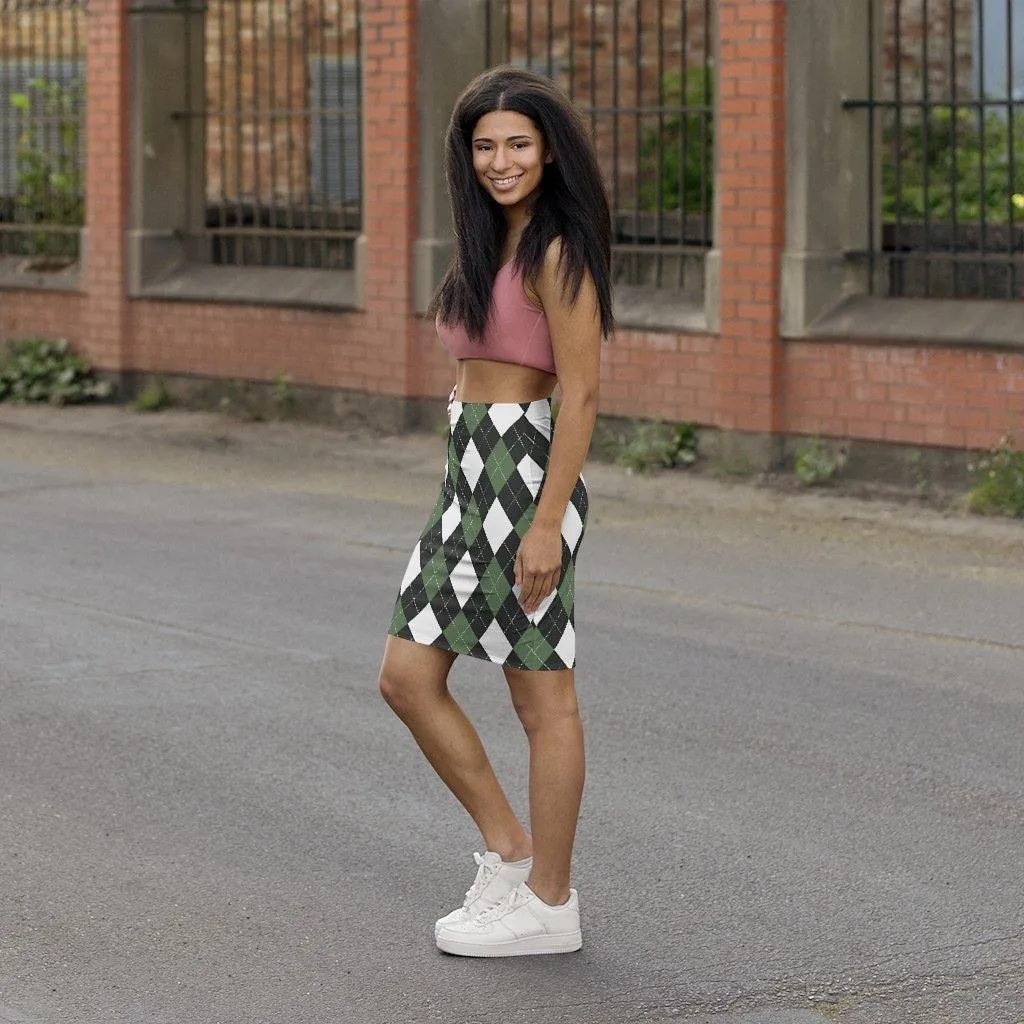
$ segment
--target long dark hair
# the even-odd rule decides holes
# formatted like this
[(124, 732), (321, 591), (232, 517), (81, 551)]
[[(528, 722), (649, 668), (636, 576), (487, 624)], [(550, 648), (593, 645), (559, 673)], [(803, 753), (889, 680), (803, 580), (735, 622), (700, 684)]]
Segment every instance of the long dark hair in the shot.
[(548, 78), (524, 69), (504, 65), (479, 75), (464, 91), (455, 105), (445, 139), (445, 172), (453, 215), (456, 253), (428, 311), (450, 327), (461, 325), (474, 340), (482, 339), (489, 313), (493, 286), (507, 229), (502, 207), (487, 194), (477, 180), (473, 164), (472, 137), (479, 119), (494, 111), (514, 111), (530, 119), (541, 134), (553, 160), (545, 165), (539, 190), (515, 254), (514, 265), (526, 281), (537, 280), (551, 241), (561, 239), (560, 275), (564, 297), (575, 303), (588, 270), (595, 283), (603, 336), (609, 336), (613, 328), (610, 263), (611, 216), (594, 148), (583, 119), (564, 93)]

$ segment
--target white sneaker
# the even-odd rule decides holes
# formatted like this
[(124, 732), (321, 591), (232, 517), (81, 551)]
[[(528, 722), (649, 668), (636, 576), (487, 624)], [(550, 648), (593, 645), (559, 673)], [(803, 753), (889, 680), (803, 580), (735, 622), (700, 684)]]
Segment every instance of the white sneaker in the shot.
[(570, 889), (570, 899), (563, 905), (551, 906), (540, 900), (524, 882), (511, 891), (499, 904), (478, 914), (470, 920), (444, 926), (436, 935), (436, 944), (442, 951), (457, 955), (479, 957), (497, 957), (574, 952), (582, 947), (578, 895), (575, 889)]
[(513, 889), (528, 878), (532, 865), (532, 858), (513, 864), (503, 862), (499, 854), (489, 851), (482, 854), (474, 853), (474, 859), (478, 866), (477, 875), (471, 887), (466, 893), (463, 905), (435, 922), (435, 936), (447, 925), (460, 923), (470, 920), (478, 914), (496, 905)]

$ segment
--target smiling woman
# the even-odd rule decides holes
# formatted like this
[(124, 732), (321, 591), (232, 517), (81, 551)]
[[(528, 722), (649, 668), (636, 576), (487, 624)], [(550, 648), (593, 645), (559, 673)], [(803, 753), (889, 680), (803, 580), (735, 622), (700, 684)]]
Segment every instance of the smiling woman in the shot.
[[(395, 608), (380, 674), (381, 693), (410, 729), (429, 761), (479, 826), (486, 852), (475, 854), (478, 874), (462, 905), (436, 922), (435, 941), (441, 951), (470, 956), (500, 956), (574, 951), (582, 945), (577, 892), (570, 887), (570, 865), (584, 776), (583, 738), (575, 691), (574, 567), (587, 520), (588, 496), (581, 474), (597, 414), (601, 337), (611, 331), (610, 216), (594, 151), (577, 111), (549, 79), (507, 66), (480, 76), (459, 98), (446, 135), (445, 163), (455, 227), (456, 254), (432, 305), (439, 336), (456, 359), (456, 385), (451, 395), (448, 458), (443, 488), (408, 565)], [(500, 664), (530, 744), (530, 833), (515, 816), (476, 733), (446, 688), (449, 671), (459, 653)], [(557, 433), (553, 432), (550, 399), (556, 384), (562, 397)]]

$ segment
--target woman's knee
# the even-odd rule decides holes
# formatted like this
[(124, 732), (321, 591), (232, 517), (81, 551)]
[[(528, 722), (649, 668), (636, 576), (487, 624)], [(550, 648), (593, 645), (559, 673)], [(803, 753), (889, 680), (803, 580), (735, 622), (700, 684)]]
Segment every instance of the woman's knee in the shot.
[[(382, 699), (403, 719), (421, 708), (445, 696), (447, 672), (451, 662), (440, 652), (429, 649), (419, 657), (403, 656), (405, 651), (395, 652), (389, 643), (380, 670), (378, 684)], [(431, 657), (432, 653), (441, 657)]]
[(528, 737), (545, 728), (578, 719), (579, 709), (575, 692), (572, 686), (553, 686), (549, 689), (535, 686), (518, 686), (513, 684), (511, 688), (512, 704)]
[(382, 698), (398, 715), (408, 706), (410, 688), (408, 679), (400, 671), (396, 671), (385, 662), (381, 668), (378, 681), (379, 688)]

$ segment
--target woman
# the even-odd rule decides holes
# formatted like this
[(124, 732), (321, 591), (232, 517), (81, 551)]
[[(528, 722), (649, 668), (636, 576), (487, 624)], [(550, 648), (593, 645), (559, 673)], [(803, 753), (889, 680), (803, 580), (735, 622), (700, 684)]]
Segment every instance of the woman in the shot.
[[(587, 494), (581, 476), (597, 413), (601, 339), (612, 330), (610, 279), (610, 215), (593, 147), (579, 114), (553, 82), (528, 71), (502, 66), (475, 79), (458, 100), (446, 136), (445, 167), (454, 216), (456, 254), (432, 304), (439, 335), (459, 362), (451, 400), (448, 462), (444, 487), (403, 579), (380, 673), (381, 694), (408, 727), (431, 764), (478, 825), (487, 852), (474, 854), (479, 872), (462, 905), (435, 924), (436, 945), (446, 952), (470, 956), (501, 956), (575, 951), (582, 946), (577, 893), (570, 886), (570, 863), (584, 779), (584, 746), (575, 690), (574, 569), (587, 515)], [(530, 744), (530, 829), (528, 833), (510, 807), (474, 729), (447, 689), (447, 676), (459, 653), (499, 663)], [(551, 396), (557, 383), (562, 395), (557, 427), (552, 439)]]

